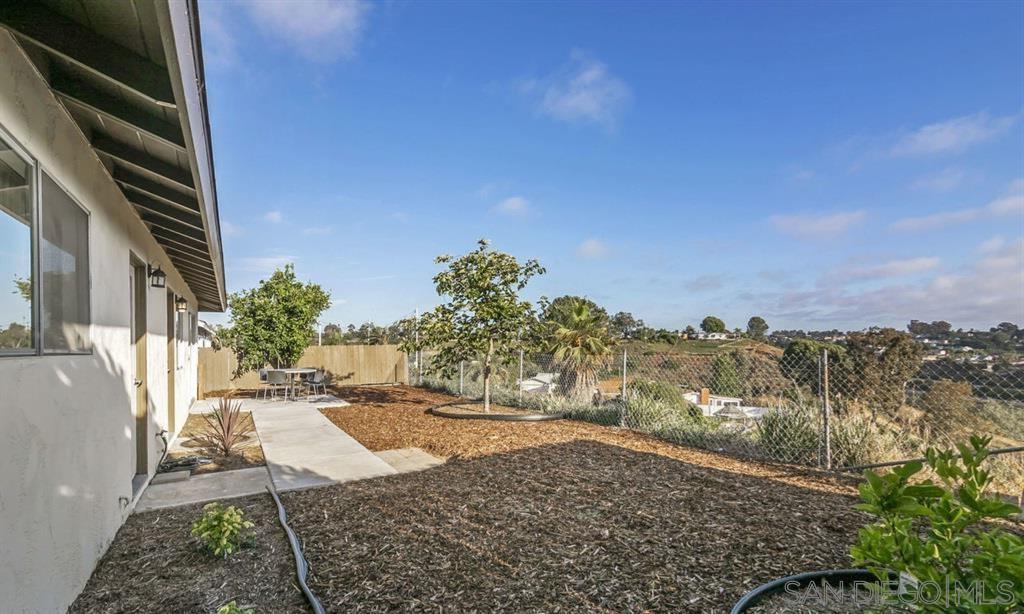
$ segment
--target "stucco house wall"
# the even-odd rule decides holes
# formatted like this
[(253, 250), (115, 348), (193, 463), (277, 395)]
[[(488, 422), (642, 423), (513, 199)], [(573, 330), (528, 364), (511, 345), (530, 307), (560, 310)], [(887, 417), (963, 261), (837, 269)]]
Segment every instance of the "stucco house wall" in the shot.
[[(167, 275), (167, 289), (147, 288), (148, 356), (146, 378), (149, 390), (150, 418), (147, 431), (149, 475), (154, 472), (163, 447), (156, 433), (169, 426), (167, 383), (167, 291), (186, 297), (191, 311), (196, 311), (196, 298), (122, 195), (81, 132), (8, 32), (0, 29), (0, 126), (89, 212), (89, 262), (91, 277), (91, 355), (0, 357), (0, 610), (7, 612), (60, 612), (70, 605), (133, 506), (134, 440), (129, 323), (130, 295), (128, 276), (130, 253), (149, 263), (159, 263)], [(180, 429), (196, 391), (196, 348), (189, 345), (177, 370), (175, 402), (176, 426)]]

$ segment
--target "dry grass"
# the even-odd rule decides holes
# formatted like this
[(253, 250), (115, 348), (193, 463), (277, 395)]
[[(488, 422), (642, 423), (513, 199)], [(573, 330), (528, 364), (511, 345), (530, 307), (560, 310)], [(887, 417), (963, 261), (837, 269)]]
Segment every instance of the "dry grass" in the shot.
[[(209, 426), (201, 415), (190, 414), (179, 432), (179, 438), (192, 441), (184, 441), (183, 446), (187, 451), (172, 452), (167, 455), (169, 460), (191, 455), (198, 455), (210, 458), (213, 462), (209, 464), (198, 466), (192, 473), (199, 474), (263, 466), (265, 462), (262, 448), (255, 430), (250, 434), (245, 442), (236, 448), (236, 453), (225, 457), (214, 447), (202, 444), (196, 438), (209, 432)], [(251, 415), (245, 412), (242, 422), (250, 427), (254, 427)]]
[(70, 609), (74, 613), (169, 612), (211, 613), (228, 601), (237, 600), (238, 604), (255, 606), (259, 612), (308, 612), (303, 595), (294, 584), (294, 570), (291, 551), (283, 531), (278, 523), (276, 508), (268, 493), (225, 502), (243, 508), (248, 519), (255, 523), (255, 544), (224, 559), (210, 555), (190, 533), (191, 523), (200, 516), (202, 504), (132, 515), (120, 530), (87, 584)]

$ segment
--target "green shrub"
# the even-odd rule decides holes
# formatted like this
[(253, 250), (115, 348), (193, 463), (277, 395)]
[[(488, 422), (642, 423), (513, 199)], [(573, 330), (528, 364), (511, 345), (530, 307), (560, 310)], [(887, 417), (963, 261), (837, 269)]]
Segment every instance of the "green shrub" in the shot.
[(198, 537), (205, 547), (215, 555), (226, 557), (244, 545), (249, 545), (254, 541), (253, 523), (244, 519), (244, 512), (234, 506), (223, 507), (219, 502), (208, 503), (203, 508), (203, 515), (192, 524), (192, 535)]
[[(850, 549), (854, 564), (866, 566), (884, 583), (892, 571), (901, 577), (900, 610), (924, 612), (1020, 612), (1024, 603), (1024, 538), (1005, 532), (990, 520), (1010, 518), (1021, 509), (987, 493), (992, 480), (988, 471), (981, 468), (989, 453), (987, 447), (992, 438), (973, 436), (969, 445), (958, 445), (959, 457), (951, 450), (939, 451), (930, 447), (926, 453), (927, 463), (941, 482), (937, 484), (928, 479), (911, 485), (910, 478), (922, 470), (922, 462), (913, 461), (882, 475), (865, 470), (865, 481), (859, 488), (862, 501), (856, 508), (877, 517), (877, 521), (861, 529), (856, 544)], [(937, 590), (941, 605), (931, 603)]]
[(819, 446), (821, 440), (818, 422), (813, 411), (800, 406), (780, 406), (767, 411), (757, 425), (758, 442), (764, 456), (785, 462), (813, 465), (817, 463)]
[(217, 609), (216, 614), (255, 614), (256, 609), (252, 607), (238, 606), (235, 600), (233, 600)]
[(668, 382), (649, 380), (638, 380), (627, 383), (627, 392), (630, 402), (642, 398), (663, 403), (683, 410), (693, 418), (701, 418), (703, 414), (700, 408), (686, 400), (681, 388)]
[(830, 423), (832, 467), (844, 467), (876, 463), (910, 456), (909, 446), (903, 445), (898, 434), (871, 421), (867, 416), (855, 414), (846, 416), (833, 416)]

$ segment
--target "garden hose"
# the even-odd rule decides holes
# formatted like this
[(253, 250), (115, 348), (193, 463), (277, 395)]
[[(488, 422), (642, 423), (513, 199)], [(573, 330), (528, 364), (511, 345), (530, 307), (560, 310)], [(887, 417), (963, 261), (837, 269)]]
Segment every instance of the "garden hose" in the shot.
[(296, 566), (296, 575), (300, 586), (307, 600), (316, 614), (325, 614), (325, 609), (320, 601), (307, 584), (307, 578), (309, 567), (296, 534), (287, 523), (287, 514), (278, 494), (272, 484), (268, 484), (267, 488), (277, 505), (280, 524), (285, 530), (293, 553)]

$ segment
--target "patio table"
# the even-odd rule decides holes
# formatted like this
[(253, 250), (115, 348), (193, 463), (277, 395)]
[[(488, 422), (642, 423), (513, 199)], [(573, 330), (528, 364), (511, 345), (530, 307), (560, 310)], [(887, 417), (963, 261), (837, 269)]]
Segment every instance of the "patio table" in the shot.
[[(296, 379), (301, 380), (302, 377), (310, 375), (316, 372), (316, 369), (312, 368), (277, 368), (275, 369), (269, 369), (266, 371), (276, 371), (288, 374), (292, 380), (293, 386), (294, 386)], [(293, 391), (292, 398), (294, 400), (296, 396)]]

